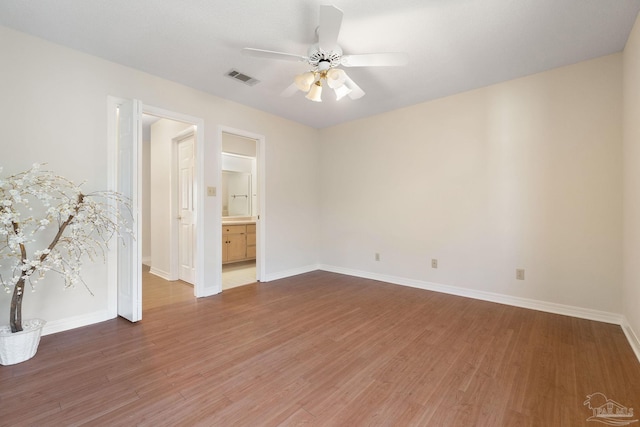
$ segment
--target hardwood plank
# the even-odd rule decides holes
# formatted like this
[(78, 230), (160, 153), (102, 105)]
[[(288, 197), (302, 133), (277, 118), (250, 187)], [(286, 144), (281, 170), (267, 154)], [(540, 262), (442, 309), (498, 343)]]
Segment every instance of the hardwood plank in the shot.
[(315, 421), (315, 417), (303, 408), (299, 407), (298, 409), (280, 424), (280, 426), (285, 427), (310, 427), (318, 425)]
[(136, 325), (120, 319), (43, 337), (38, 354), (28, 362), (0, 368), (0, 426), (127, 425), (357, 426), (361, 425), (416, 426), (583, 426), (591, 413), (582, 403), (588, 394), (599, 392), (627, 407), (640, 408), (640, 366), (619, 326), (474, 300), (321, 271), (317, 271), (268, 283), (256, 283), (229, 290), (212, 297), (194, 300), (191, 287), (161, 289), (163, 283), (157, 278), (145, 309), (143, 320)]

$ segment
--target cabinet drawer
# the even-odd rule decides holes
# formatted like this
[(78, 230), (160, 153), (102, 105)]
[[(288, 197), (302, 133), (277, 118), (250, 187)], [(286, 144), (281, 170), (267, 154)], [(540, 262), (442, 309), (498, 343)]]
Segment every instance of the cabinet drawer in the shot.
[(225, 234), (242, 234), (246, 232), (246, 226), (244, 225), (224, 225), (222, 229), (223, 236)]
[(247, 233), (255, 233), (256, 231), (256, 225), (254, 224), (247, 224), (246, 227)]

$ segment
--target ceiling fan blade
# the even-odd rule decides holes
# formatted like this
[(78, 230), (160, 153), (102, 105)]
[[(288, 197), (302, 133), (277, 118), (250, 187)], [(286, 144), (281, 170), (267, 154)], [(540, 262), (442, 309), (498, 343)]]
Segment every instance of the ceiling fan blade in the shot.
[(295, 82), (294, 82), (280, 93), (280, 96), (283, 97), (290, 97), (294, 94), (299, 90)]
[(337, 45), (338, 36), (340, 31), (343, 16), (343, 12), (334, 6), (330, 5), (320, 5), (320, 18), (318, 32), (318, 39), (320, 48), (326, 52), (331, 52)]
[(404, 66), (408, 64), (409, 60), (409, 55), (405, 53), (376, 53), (372, 54), (342, 55), (341, 64), (346, 67), (384, 66)]
[(258, 57), (262, 58), (284, 60), (300, 62), (306, 61), (308, 58), (304, 56), (286, 53), (266, 50), (250, 48), (243, 48), (242, 50), (243, 54), (254, 57)]
[(344, 84), (352, 91), (347, 95), (353, 100), (358, 99), (365, 95), (365, 93), (351, 78), (347, 76)]

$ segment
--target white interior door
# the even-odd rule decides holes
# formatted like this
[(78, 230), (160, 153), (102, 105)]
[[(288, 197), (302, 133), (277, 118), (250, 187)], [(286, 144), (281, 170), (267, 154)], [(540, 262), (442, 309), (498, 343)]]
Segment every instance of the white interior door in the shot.
[(195, 175), (195, 135), (192, 135), (178, 142), (178, 205), (179, 234), (178, 238), (179, 242), (179, 279), (194, 284), (195, 282), (195, 244), (196, 232), (195, 209), (195, 193), (194, 189)]
[(141, 320), (142, 316), (142, 306), (141, 249), (140, 238), (141, 234), (139, 200), (140, 184), (138, 177), (138, 163), (140, 159), (141, 119), (142, 111), (140, 102), (135, 100), (122, 100), (117, 106), (117, 177), (116, 190), (131, 200), (132, 228), (134, 236), (129, 237), (125, 236), (123, 244), (119, 242), (117, 249), (117, 314), (133, 322)]

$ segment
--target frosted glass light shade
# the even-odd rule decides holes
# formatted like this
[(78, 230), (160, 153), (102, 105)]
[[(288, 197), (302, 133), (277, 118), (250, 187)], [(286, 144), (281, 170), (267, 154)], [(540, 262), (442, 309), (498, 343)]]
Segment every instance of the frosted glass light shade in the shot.
[(333, 68), (326, 72), (326, 79), (329, 86), (334, 89), (338, 88), (344, 85), (347, 77), (346, 73), (341, 69)]
[(336, 95), (336, 99), (339, 100), (345, 96), (352, 92), (352, 90), (345, 85), (343, 85), (339, 87), (334, 89)]
[(322, 100), (321, 99), (322, 87), (319, 81), (317, 82), (311, 86), (311, 88), (306, 96), (306, 98), (312, 101), (317, 102), (321, 102)]
[(296, 76), (294, 80), (296, 87), (300, 90), (306, 92), (310, 90), (311, 86), (314, 82), (315, 76), (313, 72), (306, 72)]

